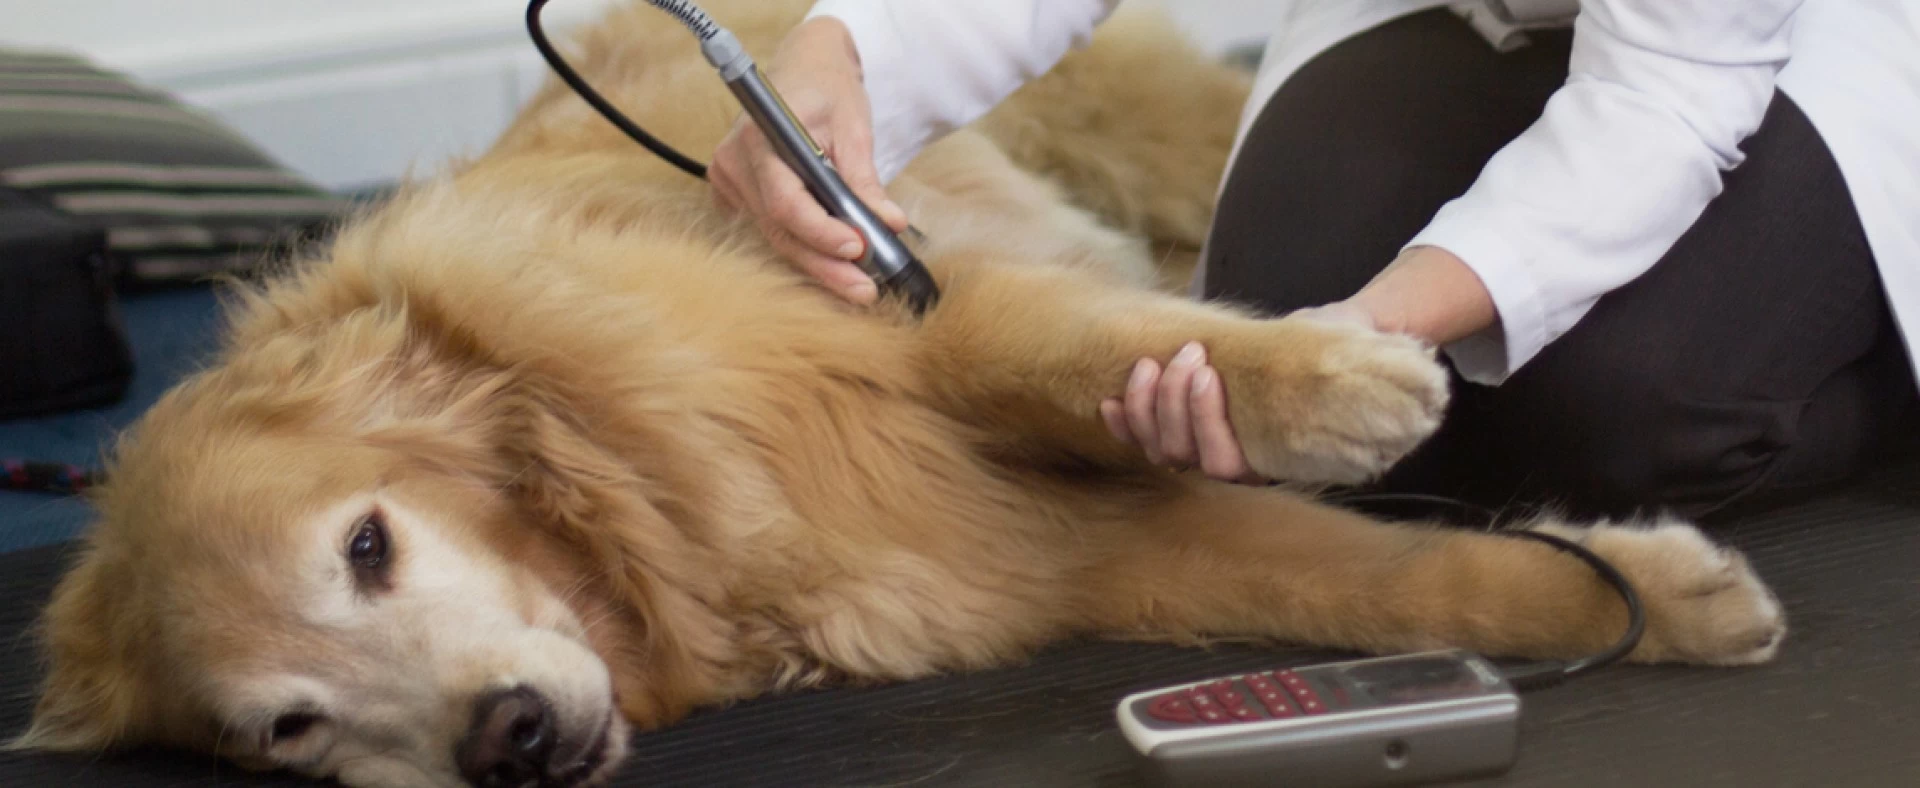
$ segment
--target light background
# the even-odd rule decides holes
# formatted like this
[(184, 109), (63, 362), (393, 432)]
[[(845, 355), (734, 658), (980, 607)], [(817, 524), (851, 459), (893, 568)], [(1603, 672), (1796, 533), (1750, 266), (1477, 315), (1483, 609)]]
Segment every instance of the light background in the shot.
[[(297, 170), (330, 188), (349, 189), (381, 183), (457, 154), (474, 151), (490, 141), (547, 71), (523, 29), (524, 0), (0, 0), (0, 46), (75, 50), (204, 107)], [(1128, 0), (1164, 6), (1204, 46), (1215, 50), (1261, 39), (1267, 30), (1261, 0)], [(543, 15), (551, 31), (594, 14), (610, 0), (554, 0)]]

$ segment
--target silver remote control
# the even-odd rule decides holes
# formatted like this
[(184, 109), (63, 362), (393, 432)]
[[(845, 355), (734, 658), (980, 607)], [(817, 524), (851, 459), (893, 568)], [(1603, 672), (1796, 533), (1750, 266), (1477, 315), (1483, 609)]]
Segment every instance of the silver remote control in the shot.
[(1138, 693), (1121, 700), (1116, 711), (1121, 731), (1161, 783), (1186, 786), (1257, 786), (1294, 785), (1327, 788), (1406, 785), (1502, 774), (1516, 760), (1519, 697), (1495, 666), (1475, 654), (1455, 649), (1243, 674)]

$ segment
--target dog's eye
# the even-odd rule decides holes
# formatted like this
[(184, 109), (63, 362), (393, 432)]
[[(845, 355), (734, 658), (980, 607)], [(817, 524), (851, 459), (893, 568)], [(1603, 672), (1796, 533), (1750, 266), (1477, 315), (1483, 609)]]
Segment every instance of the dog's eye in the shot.
[(298, 738), (312, 728), (320, 719), (318, 715), (307, 713), (289, 713), (275, 719), (272, 726), (270, 743), (278, 743)]
[(348, 559), (357, 567), (365, 569), (378, 569), (385, 563), (388, 552), (388, 537), (383, 515), (376, 511), (369, 514), (358, 523), (349, 543), (348, 550)]

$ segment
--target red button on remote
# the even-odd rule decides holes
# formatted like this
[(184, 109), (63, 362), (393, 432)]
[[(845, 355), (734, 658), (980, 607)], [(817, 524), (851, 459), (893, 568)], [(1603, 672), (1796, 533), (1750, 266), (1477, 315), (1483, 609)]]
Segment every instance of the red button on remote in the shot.
[(1258, 712), (1248, 707), (1242, 706), (1231, 709), (1231, 714), (1236, 720), (1249, 721), (1257, 720), (1261, 718)]
[(1263, 705), (1274, 718), (1283, 718), (1295, 716), (1297, 712), (1283, 693), (1276, 692), (1264, 692), (1259, 695)]
[(1168, 694), (1158, 698), (1149, 705), (1148, 712), (1154, 718), (1169, 722), (1186, 723), (1196, 722), (1197, 717), (1194, 709), (1186, 699), (1177, 694)]
[(1311, 715), (1323, 713), (1327, 711), (1326, 707), (1309, 685), (1302, 681), (1287, 683), (1289, 691), (1304, 713)]

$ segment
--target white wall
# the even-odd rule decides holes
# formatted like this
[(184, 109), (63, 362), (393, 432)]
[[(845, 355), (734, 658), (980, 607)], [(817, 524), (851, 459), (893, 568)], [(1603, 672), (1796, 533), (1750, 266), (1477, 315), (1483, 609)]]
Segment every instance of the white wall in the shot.
[[(206, 108), (291, 166), (331, 188), (350, 188), (382, 182), (455, 154), (473, 152), (491, 140), (547, 70), (526, 37), (523, 0), (0, 0), (0, 46), (61, 48), (79, 51)], [(1234, 45), (1263, 34), (1261, 0), (1131, 0), (1166, 6), (1199, 41), (1212, 48)], [(554, 0), (541, 17), (552, 31), (594, 15), (608, 0)]]
[[(477, 150), (497, 133), (546, 68), (526, 38), (523, 0), (0, 0), (0, 45), (75, 49), (209, 110), (291, 166), (331, 188), (351, 188), (390, 180), (418, 163), (427, 166), (450, 155)], [(552, 30), (594, 14), (607, 0), (556, 0), (542, 16)]]

